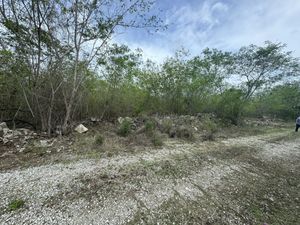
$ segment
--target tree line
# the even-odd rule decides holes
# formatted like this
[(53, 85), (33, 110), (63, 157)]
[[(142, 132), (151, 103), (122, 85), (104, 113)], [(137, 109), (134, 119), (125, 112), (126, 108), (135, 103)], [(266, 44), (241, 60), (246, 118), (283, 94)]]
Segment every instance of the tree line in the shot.
[(192, 56), (182, 49), (159, 64), (148, 60), (144, 62), (141, 49), (131, 50), (126, 45), (113, 44), (110, 40), (115, 33), (131, 28), (152, 30), (165, 29), (159, 17), (151, 14), (152, 1), (142, 0), (98, 0), (28, 0), (12, 1), (0, 0), (0, 120), (22, 120), (49, 134), (59, 125), (65, 133), (72, 126), (72, 122), (89, 118), (111, 119), (120, 116), (132, 116), (155, 113), (168, 114), (193, 114), (201, 112), (211, 112), (229, 123), (238, 124), (244, 116), (259, 116), (268, 115), (283, 118), (294, 118), (300, 104), (299, 59), (287, 51), (284, 44), (267, 42), (262, 46), (251, 45), (243, 47), (233, 53), (214, 49), (205, 49), (196, 56)]

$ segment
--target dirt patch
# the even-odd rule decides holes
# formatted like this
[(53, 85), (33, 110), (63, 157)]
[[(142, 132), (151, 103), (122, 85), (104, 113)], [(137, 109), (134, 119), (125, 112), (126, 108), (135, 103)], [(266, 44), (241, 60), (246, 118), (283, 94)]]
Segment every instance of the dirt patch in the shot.
[[(74, 162), (62, 163), (9, 171), (0, 173), (0, 184), (1, 196), (0, 207), (3, 211), (0, 215), (0, 224), (132, 224), (264, 224), (284, 224), (283, 219), (290, 224), (299, 224), (299, 171), (299, 138), (287, 139), (279, 139), (285, 135), (287, 131), (249, 137), (221, 140), (217, 142), (191, 143), (170, 139), (162, 149), (149, 149), (134, 154), (122, 155), (109, 158), (85, 159)], [(12, 199), (22, 199), (25, 203), (24, 207), (13, 212), (7, 210), (7, 206)]]

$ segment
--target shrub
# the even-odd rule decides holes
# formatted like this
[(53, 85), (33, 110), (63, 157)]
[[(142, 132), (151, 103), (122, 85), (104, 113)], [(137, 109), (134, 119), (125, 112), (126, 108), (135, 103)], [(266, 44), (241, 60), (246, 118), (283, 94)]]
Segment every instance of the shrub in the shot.
[(95, 138), (95, 142), (94, 140), (95, 145), (100, 146), (104, 143), (104, 137), (100, 135), (97, 135)]
[(165, 119), (164, 121), (163, 119), (162, 126), (162, 131), (165, 133), (169, 134), (173, 126), (172, 120), (170, 119)]
[(233, 124), (237, 125), (241, 122), (243, 111), (245, 107), (246, 103), (243, 99), (243, 91), (238, 89), (231, 88), (231, 89), (225, 91), (222, 95), (220, 100), (217, 105), (217, 110), (216, 112), (219, 118), (220, 118), (224, 121), (228, 121)]
[(194, 137), (192, 129), (184, 126), (181, 126), (177, 128), (176, 132), (176, 136), (179, 138), (187, 139), (188, 140), (192, 140)]
[(204, 126), (205, 131), (206, 129), (206, 134), (204, 136), (204, 140), (209, 140), (211, 141), (215, 139), (215, 135), (217, 131), (217, 124), (213, 121), (209, 119), (206, 119), (203, 124)]
[(150, 136), (154, 134), (153, 133), (155, 129), (155, 127), (156, 127), (154, 122), (151, 120), (147, 120), (145, 124), (145, 130), (146, 134)]
[(14, 200), (10, 202), (8, 206), (9, 210), (16, 210), (24, 206), (25, 205), (25, 201), (21, 199), (14, 199)]
[(151, 139), (152, 144), (157, 147), (164, 145), (163, 144), (162, 138), (158, 133), (154, 133)]
[(128, 120), (123, 120), (121, 124), (118, 131), (117, 132), (118, 135), (125, 137), (127, 137), (131, 132), (132, 123)]

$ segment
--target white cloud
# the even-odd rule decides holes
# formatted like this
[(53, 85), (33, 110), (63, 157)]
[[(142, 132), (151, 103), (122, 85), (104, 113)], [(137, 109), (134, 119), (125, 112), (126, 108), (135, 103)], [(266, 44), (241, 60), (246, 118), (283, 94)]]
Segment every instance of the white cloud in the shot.
[(187, 5), (182, 7), (178, 9), (173, 9), (169, 20), (173, 22), (174, 28), (168, 34), (169, 39), (174, 43), (185, 46), (190, 49), (194, 49), (199, 50), (207, 39), (211, 31), (221, 22), (220, 20), (224, 14), (228, 11), (228, 6), (221, 2), (208, 0), (199, 4), (195, 7), (191, 5)]
[(214, 32), (211, 40), (206, 43), (220, 47), (225, 47), (229, 49), (236, 49), (243, 45), (256, 44), (261, 45), (264, 41), (268, 40), (276, 42), (280, 42), (287, 43), (289, 48), (296, 51), (294, 52), (300, 57), (300, 48), (297, 42), (300, 40), (300, 34), (298, 28), (300, 25), (300, 1), (288, 0), (284, 1), (278, 0), (271, 0), (265, 1), (253, 0), (249, 5), (249, 1), (240, 1), (244, 3), (238, 5), (231, 11), (225, 24)]
[(151, 37), (145, 36), (142, 40), (138, 40), (133, 36), (125, 41), (132, 47), (139, 47), (143, 49), (146, 57), (158, 61), (170, 55), (183, 46), (188, 49), (193, 54), (198, 54), (206, 47), (213, 47), (221, 49), (234, 51), (245, 45), (254, 44), (261, 45), (267, 40), (286, 43), (289, 50), (295, 51), (295, 56), (300, 56), (300, 47), (299, 43), (300, 37), (300, 0), (262, 0), (207, 0), (203, 1), (197, 0), (184, 2), (180, 5), (175, 5), (165, 12), (166, 22), (170, 24), (169, 28), (166, 32), (161, 32)]
[(136, 46), (136, 48), (141, 48), (143, 51), (143, 55), (144, 59), (149, 59), (155, 62), (161, 62), (166, 58), (172, 56), (173, 52), (167, 48), (163, 48), (159, 46), (152, 44), (142, 43), (138, 44), (138, 43), (136, 44), (129, 44), (129, 46)]
[(116, 37), (111, 41), (115, 43), (120, 43), (120, 42), (130, 47), (130, 49), (134, 50), (137, 49), (141, 49), (143, 52), (143, 57), (145, 61), (148, 59), (158, 63), (162, 62), (164, 59), (173, 55), (173, 52), (167, 47), (162, 47), (159, 45), (152, 42), (137, 41), (123, 40), (122, 40), (120, 36), (118, 37)]

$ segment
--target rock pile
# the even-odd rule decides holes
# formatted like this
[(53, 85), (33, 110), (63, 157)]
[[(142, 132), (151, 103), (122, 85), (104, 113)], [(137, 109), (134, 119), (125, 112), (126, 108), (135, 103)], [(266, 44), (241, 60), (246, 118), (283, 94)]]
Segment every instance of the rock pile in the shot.
[(25, 128), (20, 128), (12, 130), (8, 128), (7, 124), (5, 122), (1, 122), (3, 123), (0, 123), (0, 144), (9, 145), (13, 145), (16, 147), (17, 151), (22, 152), (27, 144), (29, 140), (34, 138), (38, 135), (37, 134), (30, 130)]

